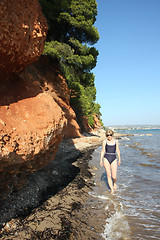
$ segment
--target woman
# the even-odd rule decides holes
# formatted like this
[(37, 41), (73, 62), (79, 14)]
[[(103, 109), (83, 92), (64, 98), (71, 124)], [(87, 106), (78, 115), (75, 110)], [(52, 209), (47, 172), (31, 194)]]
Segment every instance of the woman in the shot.
[(118, 165), (122, 164), (121, 163), (121, 160), (119, 146), (118, 140), (115, 140), (113, 134), (114, 134), (112, 130), (111, 131), (110, 129), (106, 131), (106, 137), (107, 139), (103, 141), (102, 146), (102, 148), (100, 160), (100, 165), (101, 167), (104, 165), (107, 175), (108, 183), (112, 194), (114, 191), (114, 189), (117, 189), (116, 183), (117, 177), (117, 163), (116, 152), (118, 156)]

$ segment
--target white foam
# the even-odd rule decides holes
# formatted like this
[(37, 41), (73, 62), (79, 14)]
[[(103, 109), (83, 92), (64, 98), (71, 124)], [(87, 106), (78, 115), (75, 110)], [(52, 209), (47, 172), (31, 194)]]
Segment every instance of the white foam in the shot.
[(120, 138), (123, 140), (130, 140), (132, 139), (125, 137)]
[[(113, 204), (114, 211), (112, 211), (112, 213), (111, 217), (106, 219), (105, 229), (103, 233), (101, 234), (104, 239), (109, 240), (117, 240), (121, 239), (126, 240), (130, 240), (130, 228), (128, 223), (123, 213), (123, 205), (121, 201), (120, 201), (112, 195), (111, 194), (108, 198), (109, 202)], [(105, 210), (109, 210), (109, 205), (111, 204), (107, 204), (107, 205), (105, 208)]]
[(128, 188), (128, 185), (124, 184), (126, 183), (124, 183), (118, 184), (122, 187), (120, 188)]
[(88, 192), (89, 195), (96, 198), (104, 199), (108, 200), (109, 198), (107, 196), (101, 195), (97, 195), (93, 192)]
[(122, 212), (123, 211), (116, 211), (116, 213), (106, 220), (105, 230), (104, 233), (101, 234), (104, 239), (109, 240), (120, 240), (118, 239), (130, 240), (130, 228), (127, 221), (126, 221)]
[(105, 208), (105, 210), (108, 210), (109, 208), (108, 204)]

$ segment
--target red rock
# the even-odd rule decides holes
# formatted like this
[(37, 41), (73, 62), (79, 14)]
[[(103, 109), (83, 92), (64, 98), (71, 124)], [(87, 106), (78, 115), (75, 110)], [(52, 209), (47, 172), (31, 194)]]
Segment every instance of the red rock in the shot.
[(98, 130), (98, 129), (102, 128), (102, 127), (99, 120), (97, 116), (95, 114), (94, 118), (94, 122), (93, 127), (94, 130)]
[[(81, 137), (80, 128), (76, 120), (76, 116), (69, 104), (70, 98), (70, 91), (65, 80), (57, 69), (44, 57), (39, 58), (43, 51), (47, 30), (47, 24), (42, 12), (38, 0), (28, 0), (24, 1), (20, 0), (15, 1), (11, 0), (6, 0), (0, 2), (0, 88), (0, 180), (0, 199), (5, 198), (8, 192), (21, 189), (26, 183), (26, 175), (44, 167), (55, 157), (59, 144), (62, 140), (64, 135), (67, 137)], [(38, 58), (40, 60), (35, 62)]]
[(47, 32), (47, 23), (42, 13), (40, 5), (38, 0), (25, 0), (27, 1), (19, 0), (6, 0), (0, 2), (0, 64), (0, 82), (10, 78), (15, 73), (23, 69), (24, 67), (37, 60), (43, 51)]
[[(61, 76), (61, 75), (57, 68), (54, 68), (52, 64), (50, 64), (47, 58), (43, 57), (41, 57), (39, 61), (32, 65), (32, 66), (28, 67), (29, 71), (30, 72), (34, 73), (34, 77), (35, 75), (41, 82), (43, 86), (43, 90), (47, 89), (47, 93), (51, 96), (60, 107), (64, 113), (65, 118), (67, 119), (67, 123), (65, 128), (63, 132), (65, 138), (68, 138), (81, 137), (81, 132), (80, 134), (81, 129), (76, 120), (76, 115), (69, 103), (70, 101), (70, 89), (69, 89), (65, 78)], [(42, 71), (38, 70), (42, 69)]]
[(81, 137), (80, 130), (80, 128), (76, 120), (74, 119), (69, 119), (67, 125), (67, 126), (64, 130), (64, 138), (74, 138)]
[(76, 121), (76, 117), (75, 113), (69, 104), (70, 91), (64, 78), (60, 76), (59, 70), (53, 68), (45, 57), (42, 57), (39, 61), (29, 66), (18, 76), (13, 79), (9, 79), (7, 83), (4, 83), (0, 91), (0, 114), (1, 118), (0, 139), (1, 143), (0, 150), (0, 191), (4, 193), (6, 189), (20, 189), (25, 183), (25, 175), (42, 168), (54, 159), (58, 146), (64, 135), (68, 137), (80, 137), (80, 128)]
[(89, 124), (88, 121), (87, 117), (84, 116), (83, 119), (83, 125), (86, 131), (87, 132), (91, 132), (93, 130)]
[[(26, 81), (21, 78), (21, 88), (14, 88), (14, 84), (10, 86), (10, 91), (8, 90), (6, 95), (10, 95), (12, 100), (9, 105), (9, 109), (6, 111), (6, 105), (3, 104), (3, 95), (1, 94), (0, 104), (1, 102), (0, 113), (1, 118), (5, 125), (0, 130), (1, 141), (0, 152), (1, 171), (0, 176), (1, 181), (0, 184), (0, 188), (1, 192), (5, 190), (6, 186), (9, 187), (14, 186), (19, 189), (25, 179), (21, 179), (21, 183), (17, 184), (18, 179), (13, 176), (15, 175), (35, 171), (43, 167), (48, 164), (48, 162), (54, 159), (59, 144), (63, 137), (63, 130), (67, 122), (66, 118), (64, 117), (64, 113), (60, 107), (50, 95), (45, 92), (42, 92), (39, 87), (38, 82)], [(21, 100), (17, 101), (16, 95), (20, 95)], [(34, 85), (34, 91), (32, 90)], [(6, 177), (8, 178), (6, 182)]]

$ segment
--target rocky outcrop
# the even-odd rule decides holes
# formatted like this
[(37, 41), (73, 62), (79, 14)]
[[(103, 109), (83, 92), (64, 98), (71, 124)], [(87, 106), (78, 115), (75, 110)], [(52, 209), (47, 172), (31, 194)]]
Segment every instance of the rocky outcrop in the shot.
[(66, 119), (67, 120), (66, 125), (63, 131), (64, 138), (72, 138), (81, 137), (81, 135), (80, 131), (81, 131), (80, 127), (77, 122), (76, 115), (70, 105), (70, 89), (69, 89), (65, 78), (61, 76), (60, 71), (59, 73), (58, 67), (54, 66), (53, 65), (47, 58), (43, 56), (40, 60), (27, 68), (28, 73), (30, 72), (41, 83), (41, 88), (42, 90), (47, 92), (54, 100), (62, 110)]
[(83, 119), (83, 125), (85, 129), (86, 132), (91, 132), (93, 130), (91, 126), (90, 126), (88, 122), (88, 118), (84, 116)]
[(64, 108), (63, 107), (65, 114), (66, 119), (67, 117), (67, 126), (64, 130), (64, 138), (66, 139), (70, 138), (74, 138), (81, 137), (82, 136), (80, 132), (81, 129), (76, 120), (76, 115), (72, 108), (69, 106)]
[(97, 116), (95, 114), (94, 117), (93, 127), (90, 126), (88, 121), (87, 117), (84, 116), (83, 119), (83, 125), (87, 133), (88, 132), (92, 132), (94, 129), (95, 131), (102, 128), (101, 124)]
[[(27, 183), (26, 176), (44, 167), (52, 160), (54, 160), (59, 145), (63, 138), (74, 138), (81, 137), (80, 128), (76, 120), (76, 115), (70, 105), (70, 91), (65, 80), (61, 75), (57, 66), (53, 66), (47, 57), (40, 57), (43, 51), (47, 30), (47, 25), (46, 20), (43, 15), (38, 1), (7, 0), (0, 2), (0, 95), (0, 200), (4, 199), (8, 193), (22, 188)], [(88, 125), (87, 132), (93, 129)]]
[[(75, 114), (69, 105), (70, 92), (68, 88), (65, 80), (53, 66), (49, 62), (46, 58), (42, 58), (38, 62), (34, 62), (42, 55), (47, 32), (47, 25), (46, 20), (43, 15), (38, 1), (7, 0), (0, 2), (0, 94), (0, 199), (5, 198), (9, 192), (20, 189), (26, 182), (26, 175), (42, 168), (54, 159), (59, 144), (63, 138), (64, 130), (69, 122), (75, 121), (76, 117)], [(75, 136), (80, 136), (79, 127), (77, 123), (77, 128)]]
[(64, 114), (62, 110), (50, 95), (40, 89), (40, 85), (37, 80), (29, 79), (23, 79), (19, 77), (11, 81), (9, 85), (7, 84), (6, 88), (1, 91), (0, 104), (1, 102), (0, 113), (1, 120), (0, 127), (1, 127), (0, 136), (1, 145), (0, 146), (0, 191), (3, 192), (7, 189), (9, 190), (21, 188), (25, 181), (25, 174), (35, 171), (46, 165), (55, 156), (57, 148), (63, 137), (63, 129), (66, 124), (66, 119), (64, 118)]
[(95, 114), (94, 119), (93, 128), (94, 130), (98, 130), (98, 129), (102, 128), (101, 124), (97, 116)]
[(13, 74), (18, 72), (31, 63), (37, 60), (43, 51), (45, 41), (47, 32), (47, 23), (42, 13), (40, 5), (38, 0), (25, 0), (27, 1), (19, 0), (6, 0), (4, 1), (0, 1), (0, 82), (5, 81), (10, 78)]
[[(76, 116), (69, 104), (70, 91), (64, 78), (60, 74), (56, 67), (55, 69), (46, 57), (41, 57), (39, 61), (27, 67), (24, 71), (10, 79), (4, 84), (0, 91), (0, 139), (1, 143), (0, 148), (0, 192), (5, 194), (0, 197), (5, 197), (8, 191), (20, 189), (22, 186), (26, 184), (26, 175), (44, 167), (52, 160), (53, 160), (57, 151), (59, 143), (63, 140), (64, 133), (66, 137), (80, 137), (80, 128), (76, 121)], [(74, 124), (72, 126), (72, 120)]]
[[(20, 0), (15, 1), (11, 0), (0, 1), (0, 89), (0, 184), (1, 200), (5, 193), (6, 192), (12, 190), (13, 186), (17, 189), (20, 187), (25, 180), (24, 176), (27, 171), (32, 171), (44, 165), (46, 161), (45, 157), (40, 159), (38, 154), (41, 152), (43, 156), (53, 143), (57, 146), (62, 137), (62, 129), (65, 122), (62, 111), (50, 96), (50, 101), (44, 92), (40, 88), (39, 84), (36, 80), (31, 81), (18, 75), (25, 67), (39, 58), (43, 51), (45, 41), (47, 32), (47, 23), (42, 13), (40, 5), (37, 0), (30, 1), (28, 0), (24, 1)], [(57, 109), (58, 113), (55, 117), (52, 109)], [(55, 140), (54, 137), (58, 131), (60, 137)], [(44, 111), (48, 112), (44, 117)], [(56, 130), (52, 130), (54, 126)], [(35, 130), (39, 128), (39, 132)]]

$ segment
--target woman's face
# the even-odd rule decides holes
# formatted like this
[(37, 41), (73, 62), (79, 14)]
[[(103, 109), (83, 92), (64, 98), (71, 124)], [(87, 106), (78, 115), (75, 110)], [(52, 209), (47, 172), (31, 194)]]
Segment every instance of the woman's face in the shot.
[(112, 139), (112, 134), (107, 133), (109, 134), (105, 135), (107, 136), (107, 140), (111, 141)]

